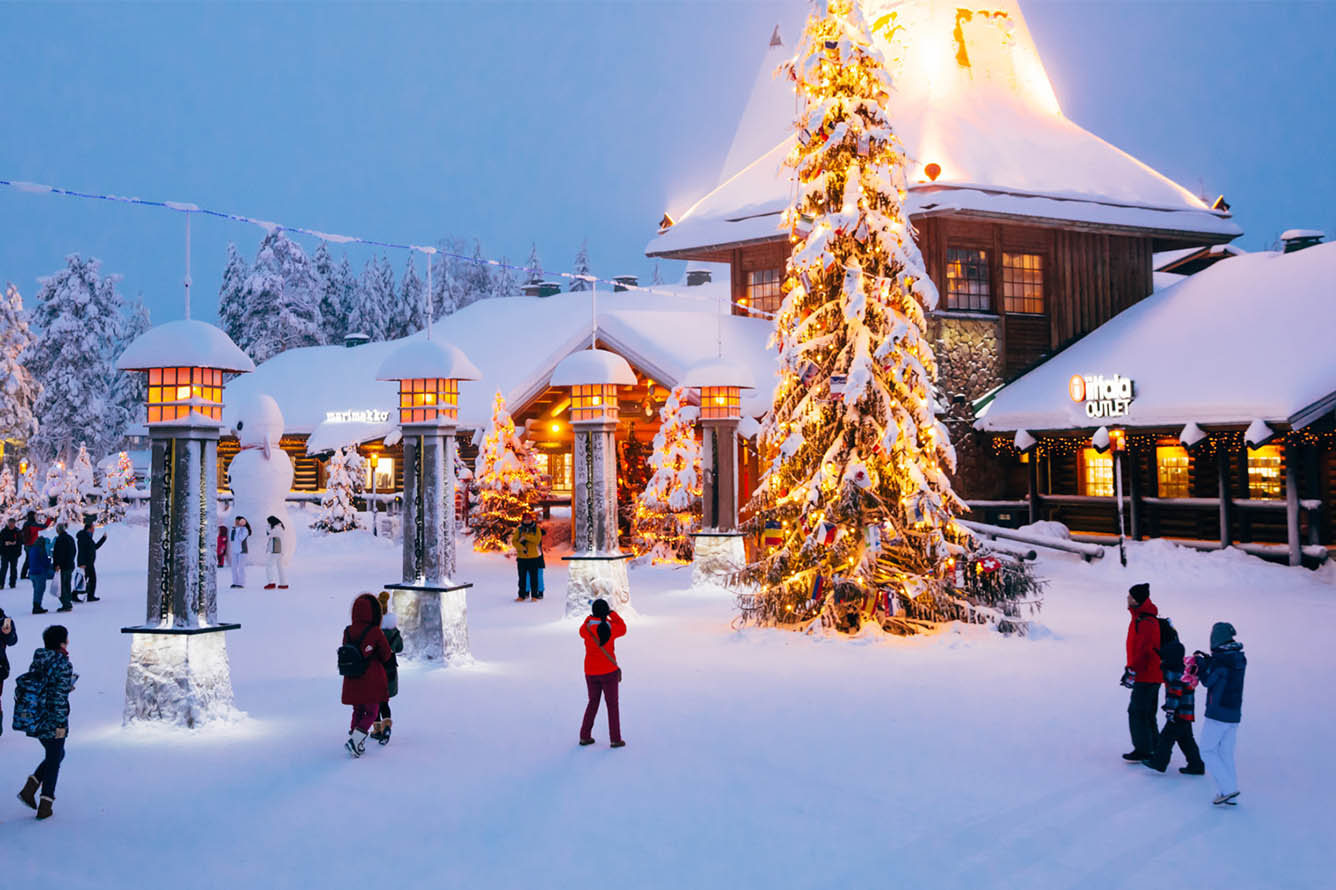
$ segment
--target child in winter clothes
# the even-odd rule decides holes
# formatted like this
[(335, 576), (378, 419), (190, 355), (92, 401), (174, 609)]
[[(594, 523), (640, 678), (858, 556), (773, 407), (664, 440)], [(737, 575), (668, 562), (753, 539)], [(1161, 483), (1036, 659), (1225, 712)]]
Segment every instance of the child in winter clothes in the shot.
[(591, 616), (584, 620), (580, 627), (580, 635), (585, 644), (584, 666), (586, 677), (588, 701), (580, 731), (579, 744), (583, 746), (593, 744), (592, 730), (599, 706), (600, 696), (606, 698), (611, 748), (624, 747), (626, 743), (621, 737), (619, 710), (619, 687), (621, 672), (616, 660), (614, 640), (627, 632), (625, 621), (602, 599), (595, 599), (591, 605)]
[(1153, 754), (1141, 763), (1162, 773), (1166, 771), (1176, 742), (1187, 761), (1187, 766), (1180, 768), (1178, 772), (1189, 775), (1204, 775), (1205, 768), (1192, 733), (1194, 719), (1195, 679), (1186, 674), (1185, 649), (1176, 632), (1171, 625), (1163, 629), (1159, 652), (1165, 688), (1165, 724), (1158, 737)]
[(1236, 629), (1228, 622), (1217, 622), (1212, 629), (1210, 639), (1211, 653), (1194, 652), (1200, 678), (1208, 691), (1201, 745), (1203, 760), (1217, 787), (1218, 793), (1213, 803), (1217, 805), (1236, 805), (1239, 794), (1234, 755), (1237, 730), (1241, 719), (1242, 698), (1247, 661), (1242, 644), (1235, 640)]
[(265, 552), (266, 556), (266, 578), (267, 582), (263, 589), (288, 589), (282, 542), (285, 526), (278, 517), (270, 515), (267, 520)]
[(220, 569), (225, 566), (227, 552), (229, 540), (229, 536), (225, 526), (220, 526), (216, 540), (216, 548), (217, 564)]
[(379, 717), (369, 735), (383, 746), (389, 743), (392, 731), (392, 717), (389, 700), (397, 695), (398, 687), (398, 669), (397, 654), (402, 653), (404, 646), (402, 635), (398, 629), (396, 616), (389, 610), (389, 591), (382, 591), (377, 598), (382, 611), (381, 628), (386, 637), (392, 654), (385, 666), (387, 678), (387, 698), (379, 705)]
[(235, 589), (243, 588), (245, 584), (245, 570), (248, 553), (248, 540), (251, 535), (251, 527), (244, 516), (237, 516), (229, 533), (228, 559), (231, 565), (232, 582), (231, 587)]
[(382, 703), (388, 700), (388, 685), (386, 665), (394, 655), (380, 626), (382, 616), (378, 598), (369, 593), (362, 593), (354, 601), (351, 613), (351, 624), (346, 627), (343, 636), (343, 644), (356, 646), (365, 662), (365, 669), (357, 676), (344, 676), (341, 702), (353, 708), (348, 736), (345, 746), (352, 756), (359, 757), (365, 752), (365, 742)]
[(17, 796), (24, 804), (37, 811), (36, 818), (41, 821), (52, 815), (55, 790), (68, 734), (70, 706), (69, 697), (79, 678), (73, 670), (68, 654), (68, 631), (64, 626), (52, 625), (43, 632), (43, 647), (35, 651), (29, 672), (16, 681), (15, 726), (29, 736), (38, 739), (44, 749), (44, 758)]

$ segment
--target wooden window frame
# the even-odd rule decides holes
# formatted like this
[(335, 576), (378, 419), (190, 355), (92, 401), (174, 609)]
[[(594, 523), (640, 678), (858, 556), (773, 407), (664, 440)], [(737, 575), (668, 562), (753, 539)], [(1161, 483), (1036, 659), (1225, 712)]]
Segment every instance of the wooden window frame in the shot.
[(1247, 449), (1246, 469), (1249, 498), (1265, 500), (1281, 499), (1285, 497), (1284, 453), (1281, 445), (1271, 444)]
[[(1043, 316), (1048, 314), (1046, 283), (1047, 260), (1043, 252), (1021, 249), (1003, 249), (1001, 257), (1000, 276), (1002, 284), (1002, 307), (1005, 314)], [(1025, 294), (1025, 289), (1033, 284), (1038, 286), (1038, 298)], [(1020, 289), (1021, 293), (1012, 293), (1013, 287)], [(1025, 265), (1032, 260), (1033, 267)], [(1019, 266), (1014, 261), (1021, 261)]]
[[(1084, 496), (1105, 497), (1113, 498), (1115, 494), (1114, 485), (1114, 469), (1113, 464), (1114, 456), (1112, 451), (1099, 452), (1091, 446), (1085, 446), (1078, 453), (1078, 493)], [(1103, 479), (1105, 469), (1101, 466), (1097, 475), (1102, 478), (1091, 479), (1091, 463), (1103, 464), (1107, 462), (1107, 480)]]
[[(943, 273), (943, 293), (945, 311), (997, 314), (994, 298), (994, 273), (995, 251), (992, 246), (954, 239), (948, 239), (945, 249)], [(967, 276), (952, 277), (953, 261), (953, 252), (973, 252), (982, 254), (982, 267), (985, 273), (982, 279), (972, 279)], [(955, 281), (967, 282), (981, 281), (984, 291), (981, 295), (977, 293), (964, 293), (960, 294), (972, 305), (958, 305), (952, 286)], [(970, 268), (976, 267), (978, 263), (970, 261)], [(961, 265), (962, 274), (965, 266)]]
[(1191, 479), (1192, 460), (1188, 451), (1182, 445), (1172, 442), (1157, 442), (1155, 449), (1157, 496), (1163, 498), (1184, 498), (1191, 497), (1192, 486)]
[(744, 295), (740, 300), (745, 306), (749, 314), (755, 315), (763, 313), (765, 318), (777, 314), (783, 301), (782, 287), (785, 277), (785, 269), (781, 266), (750, 269), (744, 271)]

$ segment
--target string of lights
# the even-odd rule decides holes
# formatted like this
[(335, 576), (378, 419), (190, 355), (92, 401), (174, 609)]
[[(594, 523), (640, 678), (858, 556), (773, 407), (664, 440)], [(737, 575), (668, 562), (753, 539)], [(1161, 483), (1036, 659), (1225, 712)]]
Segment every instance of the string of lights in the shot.
[[(269, 233), (280, 230), (297, 233), (335, 244), (354, 244), (408, 251), (526, 273), (525, 267), (492, 258), (469, 256), (450, 252), (434, 246), (399, 242), (328, 232), (200, 206), (194, 203), (152, 199), (78, 190), (18, 180), (0, 179), (0, 185), (19, 192), (125, 204), (164, 210), (190, 215), (195, 214), (258, 226)], [(580, 273), (560, 272), (553, 275), (571, 281), (581, 280), (597, 286), (601, 284), (613, 288), (667, 296), (718, 302), (709, 296), (684, 293), (680, 290), (668, 290)], [(728, 303), (750, 315), (773, 319), (774, 313), (763, 311), (729, 298)]]

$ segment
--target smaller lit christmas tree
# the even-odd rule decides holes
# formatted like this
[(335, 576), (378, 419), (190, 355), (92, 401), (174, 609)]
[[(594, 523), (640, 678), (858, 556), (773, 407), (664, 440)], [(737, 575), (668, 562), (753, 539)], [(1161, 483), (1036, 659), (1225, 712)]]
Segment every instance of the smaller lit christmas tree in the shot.
[(74, 483), (79, 491), (85, 507), (96, 492), (95, 476), (90, 457), (85, 444), (81, 442), (79, 449), (71, 466), (71, 473), (74, 478)]
[(0, 521), (16, 515), (16, 511), (18, 495), (13, 475), (9, 467), (4, 467), (0, 474)]
[(629, 426), (627, 438), (618, 448), (618, 481), (617, 492), (618, 504), (619, 544), (634, 552), (633, 538), (635, 518), (640, 496), (648, 484), (653, 471), (649, 463), (651, 448), (639, 436), (633, 421)]
[(361, 487), (362, 474), (357, 473), (357, 455), (355, 449), (340, 448), (330, 457), (327, 468), (328, 474), (325, 494), (321, 501), (319, 516), (313, 524), (314, 528), (335, 533), (349, 531), (362, 527), (360, 515), (353, 500)]
[(540, 478), (532, 452), (518, 435), (502, 394), (496, 392), (491, 427), (485, 435), (477, 464), (476, 485), (479, 495), (477, 509), (473, 513), (471, 523), (474, 530), (474, 549), (479, 552), (500, 551), (508, 549), (510, 537), (525, 511), (542, 498)]
[(59, 463), (53, 463), (48, 469), (42, 492), (42, 496), (46, 504), (50, 505), (48, 512), (53, 512), (57, 522), (64, 522), (73, 527), (81, 525), (84, 513), (84, 500), (76, 473), (71, 470), (67, 470)]
[(694, 549), (691, 534), (699, 525), (702, 494), (700, 446), (695, 437), (695, 423), (700, 409), (687, 403), (686, 389), (679, 386), (673, 390), (661, 410), (661, 424), (653, 442), (653, 451), (648, 462), (653, 474), (638, 500), (634, 523), (633, 548), (637, 555), (649, 554), (654, 562), (689, 562)]
[(126, 511), (125, 493), (133, 486), (135, 477), (133, 465), (126, 451), (121, 451), (118, 455), (115, 463), (108, 467), (103, 476), (103, 496), (101, 518), (102, 523), (111, 523), (123, 519)]
[(37, 472), (35, 466), (30, 465), (28, 471), (23, 474), (18, 497), (13, 509), (14, 514), (21, 517), (31, 510), (45, 510), (48, 501), (39, 494), (37, 483)]

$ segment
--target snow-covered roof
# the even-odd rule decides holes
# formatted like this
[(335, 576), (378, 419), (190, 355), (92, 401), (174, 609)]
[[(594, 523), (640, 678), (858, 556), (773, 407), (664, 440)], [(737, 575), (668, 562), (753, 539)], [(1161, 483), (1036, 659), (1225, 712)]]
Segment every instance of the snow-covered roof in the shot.
[(680, 384), (690, 387), (736, 387), (746, 389), (755, 388), (755, 382), (749, 370), (742, 364), (724, 358), (714, 358), (697, 364), (688, 369)]
[(1282, 233), (1280, 237), (1281, 241), (1304, 239), (1321, 239), (1326, 236), (1321, 230), (1296, 228), (1287, 230)]
[(389, 421), (381, 423), (366, 421), (344, 421), (340, 419), (331, 419), (327, 417), (311, 431), (306, 443), (307, 454), (317, 454), (333, 451), (339, 448), (351, 445), (359, 445), (385, 437), (397, 429), (397, 425)]
[(247, 372), (254, 370), (255, 364), (221, 329), (201, 321), (190, 319), (182, 319), (154, 326), (130, 343), (118, 359), (116, 367), (121, 370), (146, 370), (150, 368), (179, 367), (199, 367), (219, 369), (226, 371)]
[[(744, 399), (743, 412), (761, 413), (770, 403), (774, 386), (775, 355), (766, 349), (772, 322), (727, 314), (727, 284), (719, 287), (656, 286), (654, 293), (640, 290), (598, 294), (598, 339), (601, 346), (613, 350), (665, 386), (677, 384), (691, 366), (720, 354), (744, 365), (760, 387)], [(590, 294), (564, 292), (545, 298), (529, 297), (483, 300), (458, 311), (434, 325), (432, 337), (467, 345), (481, 379), (460, 384), (459, 411), (460, 427), (477, 429), (490, 423), (493, 393), (502, 392), (513, 410), (544, 392), (559, 361), (590, 344)], [(382, 362), (406, 341), (372, 342), (350, 348), (334, 345), (287, 350), (262, 363), (255, 372), (229, 381), (224, 394), (223, 424), (231, 426), (236, 417), (231, 405), (248, 393), (266, 392), (274, 396), (283, 411), (287, 433), (310, 434), (326, 421), (327, 412), (392, 412), (398, 403), (395, 383), (375, 379)], [(424, 338), (420, 332), (405, 340), (412, 342)]]
[(438, 339), (423, 338), (406, 340), (381, 363), (376, 375), (381, 380), (429, 379), (433, 378), (467, 380), (472, 381), (481, 379), (481, 373), (460, 348)]
[[(878, 34), (898, 89), (890, 98), (890, 117), (909, 159), (910, 192), (905, 209), (912, 215), (949, 211), (1095, 225), (1211, 240), (1228, 240), (1242, 233), (1225, 212), (1212, 210), (1202, 199), (1064, 117), (1016, 0), (992, 0), (989, 15), (970, 13), (953, 0), (863, 0), (870, 20), (893, 8), (897, 30), (893, 38)], [(770, 46), (729, 150), (718, 186), (683, 212), (671, 214), (678, 222), (647, 245), (648, 255), (678, 255), (709, 246), (734, 245), (778, 237), (778, 214), (789, 202), (791, 186), (781, 163), (792, 145), (796, 100), (790, 81), (773, 73), (794, 51), (791, 47)], [(935, 163), (941, 172), (931, 183), (924, 168)], [(783, 34), (796, 39), (796, 26)]]
[(1336, 328), (1336, 308), (1331, 283), (1336, 277), (1335, 242), (1291, 253), (1261, 252), (1228, 258), (1130, 307), (1048, 361), (998, 391), (976, 422), (976, 428), (993, 431), (1087, 429), (1099, 426), (1068, 394), (1073, 375), (1120, 375), (1133, 381), (1134, 397), (1121, 423), (1134, 427), (1180, 427), (1192, 421), (1200, 425), (1247, 425), (1258, 419), (1272, 425), (1304, 426), (1336, 407), (1336, 349), (1331, 348), (1331, 331)]
[(553, 386), (570, 386), (604, 384), (631, 386), (636, 384), (635, 374), (625, 359), (615, 353), (601, 349), (587, 349), (573, 352), (561, 360), (551, 373), (549, 383)]

